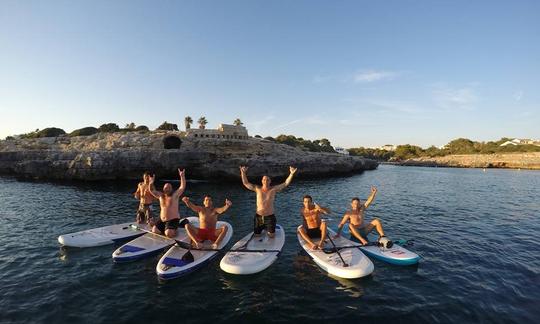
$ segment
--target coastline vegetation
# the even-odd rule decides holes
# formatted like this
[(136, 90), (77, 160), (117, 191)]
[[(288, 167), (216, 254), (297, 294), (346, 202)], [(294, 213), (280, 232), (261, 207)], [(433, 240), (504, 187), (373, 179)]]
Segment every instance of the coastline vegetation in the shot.
[(306, 140), (300, 137), (298, 138), (292, 135), (286, 135), (282, 134), (274, 138), (270, 136), (263, 138), (273, 142), (284, 144), (291, 146), (300, 148), (306, 151), (315, 152), (325, 152), (336, 153), (329, 140), (325, 138), (320, 139), (311, 141), (312, 140)]
[(480, 142), (464, 138), (458, 138), (450, 142), (442, 148), (438, 148), (434, 146), (424, 149), (418, 146), (408, 144), (404, 145), (398, 145), (394, 151), (380, 149), (364, 148), (365, 147), (352, 148), (348, 150), (351, 155), (364, 157), (380, 161), (400, 161), (414, 158), (427, 157), (434, 157), (458, 154), (489, 154), (502, 153), (525, 152), (540, 152), (540, 146), (530, 144), (501, 146), (501, 144), (511, 140), (510, 138), (502, 138), (498, 141)]

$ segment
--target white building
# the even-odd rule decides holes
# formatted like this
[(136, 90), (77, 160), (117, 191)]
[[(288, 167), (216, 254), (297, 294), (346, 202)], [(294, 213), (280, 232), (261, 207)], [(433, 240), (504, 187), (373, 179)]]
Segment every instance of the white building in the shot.
[(334, 150), (338, 153), (346, 155), (349, 155), (349, 151), (341, 147), (335, 147)]
[(387, 144), (382, 146), (378, 149), (389, 151), (395, 151), (396, 147), (395, 145)]
[(231, 139), (248, 139), (249, 137), (247, 130), (244, 126), (240, 126), (224, 124), (219, 124), (218, 129), (202, 129), (196, 128), (186, 130), (186, 137), (203, 138)]

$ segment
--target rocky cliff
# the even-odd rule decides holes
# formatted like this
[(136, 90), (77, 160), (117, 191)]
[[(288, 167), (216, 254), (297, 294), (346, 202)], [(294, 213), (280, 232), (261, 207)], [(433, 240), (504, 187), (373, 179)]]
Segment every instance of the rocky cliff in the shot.
[(205, 138), (186, 138), (175, 132), (150, 133), (100, 133), (90, 136), (5, 140), (0, 142), (0, 174), (45, 179), (105, 180), (112, 179), (138, 179), (145, 170), (149, 170), (161, 178), (177, 178), (177, 167), (186, 168), (189, 178), (202, 179), (239, 179), (239, 165), (249, 165), (249, 177), (259, 177), (266, 174), (272, 177), (282, 177), (288, 175), (288, 166), (293, 165), (299, 168), (298, 176), (306, 178), (313, 177), (344, 175), (375, 169), (379, 165), (375, 161), (332, 153), (319, 153), (307, 152), (297, 148), (260, 139), (232, 140)]
[(515, 153), (493, 154), (476, 154), (450, 155), (441, 157), (427, 158), (428, 157), (412, 159), (397, 163), (401, 165), (416, 166), (429, 166), (452, 167), (481, 168), (510, 168), (533, 169), (540, 170), (540, 152), (531, 152), (529, 153)]

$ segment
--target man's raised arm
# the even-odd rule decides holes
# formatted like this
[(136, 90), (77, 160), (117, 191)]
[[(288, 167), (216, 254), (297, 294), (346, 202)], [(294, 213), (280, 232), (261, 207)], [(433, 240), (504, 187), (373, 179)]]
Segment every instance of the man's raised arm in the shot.
[(297, 171), (297, 168), (295, 168), (292, 166), (290, 166), (289, 169), (290, 173), (285, 182), (281, 184), (274, 187), (277, 191), (280, 191), (287, 187), (292, 181), (292, 180), (294, 176)]
[(179, 167), (178, 169), (180, 180), (180, 187), (176, 190), (175, 194), (178, 196), (181, 196), (184, 192), (186, 187), (185, 174), (185, 169), (182, 169), (182, 171)]
[(228, 210), (232, 203), (229, 199), (226, 199), (225, 201), (225, 205), (221, 207), (217, 208), (215, 208), (215, 212), (219, 214), (221, 214)]
[(248, 190), (255, 191), (256, 189), (255, 185), (251, 184), (248, 180), (247, 177), (247, 173), (248, 167), (244, 166), (240, 166), (240, 170), (242, 182), (243, 184)]
[(148, 192), (157, 199), (159, 199), (162, 195), (162, 193), (160, 192), (155, 190), (154, 182), (155, 180), (155, 175), (153, 175), (149, 177)]
[(377, 192), (377, 188), (373, 186), (371, 188), (371, 193), (364, 205), (366, 209), (370, 204), (371, 204), (374, 199)]
[(191, 202), (189, 197), (183, 197), (182, 201), (186, 204), (186, 206), (192, 210), (197, 213), (199, 213), (201, 209), (201, 207), (192, 203)]

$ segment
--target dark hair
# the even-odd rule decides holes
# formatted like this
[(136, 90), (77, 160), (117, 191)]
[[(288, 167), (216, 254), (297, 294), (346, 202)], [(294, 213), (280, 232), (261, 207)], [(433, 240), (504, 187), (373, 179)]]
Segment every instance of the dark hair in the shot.
[(302, 198), (305, 199), (307, 198), (310, 199), (311, 202), (313, 200), (311, 196), (310, 195), (306, 195)]
[(205, 195), (204, 198), (208, 198), (206, 197), (211, 198), (213, 198), (209, 195)]
[(150, 176), (151, 175), (150, 171), (145, 171), (143, 175), (144, 176)]
[(357, 197), (353, 197), (355, 198), (352, 198), (351, 202), (356, 200), (356, 201), (360, 202), (360, 199)]

